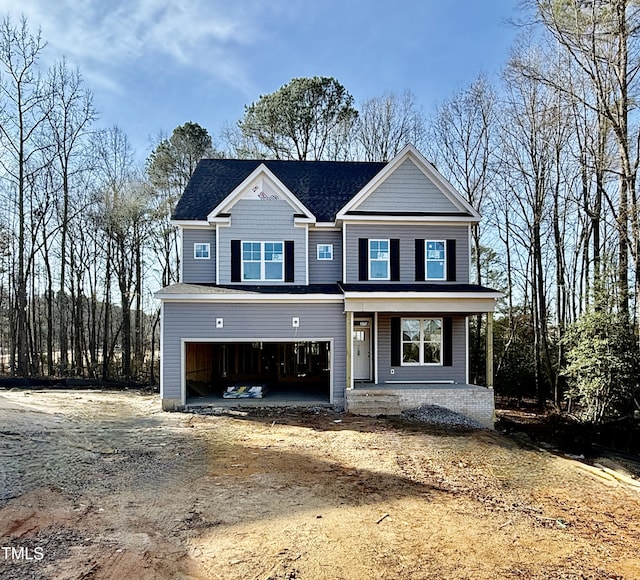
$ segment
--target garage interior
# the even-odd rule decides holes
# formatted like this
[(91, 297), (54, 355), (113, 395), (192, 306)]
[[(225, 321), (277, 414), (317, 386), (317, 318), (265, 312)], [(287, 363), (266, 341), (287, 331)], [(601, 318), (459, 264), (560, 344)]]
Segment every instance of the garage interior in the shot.
[[(185, 344), (187, 403), (192, 404), (228, 401), (234, 404), (244, 404), (250, 401), (268, 403), (272, 401), (290, 401), (329, 402), (330, 394), (330, 374), (331, 360), (330, 341), (278, 342), (256, 341), (252, 342), (220, 343), (216, 342), (194, 342)], [(247, 384), (264, 386), (263, 399), (223, 399), (223, 394), (227, 387)]]

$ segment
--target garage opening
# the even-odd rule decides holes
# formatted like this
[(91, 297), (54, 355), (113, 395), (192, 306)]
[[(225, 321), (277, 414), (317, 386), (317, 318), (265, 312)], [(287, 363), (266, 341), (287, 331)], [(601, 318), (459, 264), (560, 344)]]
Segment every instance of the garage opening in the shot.
[(236, 343), (185, 343), (187, 403), (200, 403), (222, 401), (235, 390), (239, 396), (230, 395), (236, 403), (256, 399), (264, 403), (317, 401), (328, 402), (330, 397), (331, 351), (329, 341), (278, 342), (257, 341)]

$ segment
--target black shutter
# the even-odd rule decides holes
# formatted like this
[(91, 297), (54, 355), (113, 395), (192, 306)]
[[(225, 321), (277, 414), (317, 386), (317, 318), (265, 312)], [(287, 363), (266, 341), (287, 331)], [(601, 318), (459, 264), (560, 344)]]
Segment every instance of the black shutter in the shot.
[(456, 239), (451, 239), (446, 241), (446, 259), (447, 263), (446, 266), (447, 269), (446, 278), (448, 281), (456, 281)]
[(241, 240), (231, 240), (231, 282), (241, 282)]
[(285, 254), (284, 258), (285, 264), (285, 282), (294, 282), (295, 274), (295, 260), (294, 245), (294, 241), (285, 241)]
[(400, 281), (400, 239), (390, 239), (390, 277), (391, 281)]
[(425, 281), (425, 239), (415, 239), (415, 281)]
[(368, 238), (359, 238), (359, 251), (358, 255), (359, 279), (361, 281), (368, 281)]
[(397, 317), (392, 317), (391, 320), (391, 367), (400, 366), (401, 342), (401, 319)]
[(445, 317), (443, 320), (443, 366), (453, 366), (453, 351), (452, 338), (453, 330), (453, 321), (451, 317)]

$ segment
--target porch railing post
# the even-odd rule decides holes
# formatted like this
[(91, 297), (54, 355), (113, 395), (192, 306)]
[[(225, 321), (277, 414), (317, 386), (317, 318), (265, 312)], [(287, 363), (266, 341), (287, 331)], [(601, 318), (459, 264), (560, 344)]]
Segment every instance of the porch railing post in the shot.
[(486, 386), (489, 388), (493, 388), (494, 384), (494, 369), (493, 346), (493, 312), (487, 312), (486, 329)]
[(346, 389), (353, 389), (353, 372), (352, 357), (353, 335), (353, 320), (354, 316), (352, 311), (347, 311), (346, 314)]

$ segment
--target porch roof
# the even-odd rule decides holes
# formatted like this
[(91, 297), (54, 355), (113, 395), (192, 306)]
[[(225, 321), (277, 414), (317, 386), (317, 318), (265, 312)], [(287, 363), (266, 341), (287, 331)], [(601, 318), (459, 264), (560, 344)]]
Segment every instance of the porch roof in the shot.
[(502, 297), (502, 293), (480, 285), (468, 284), (435, 284), (431, 283), (395, 284), (352, 283), (340, 285), (344, 293), (345, 310), (353, 312), (423, 312), (468, 314), (494, 312), (497, 300)]
[(358, 312), (418, 312), (471, 314), (491, 312), (495, 310), (496, 300), (503, 295), (499, 292), (479, 285), (467, 284), (435, 284), (431, 283), (397, 284), (354, 283), (349, 284), (275, 285), (227, 285), (178, 283), (164, 288), (156, 292), (155, 296), (163, 300), (174, 301), (214, 301), (237, 302), (250, 301), (273, 302), (310, 302), (314, 301), (329, 302), (344, 301), (345, 311)]
[(310, 302), (315, 301), (338, 302), (342, 301), (342, 291), (337, 284), (285, 285), (249, 285), (243, 284), (229, 285), (177, 283), (160, 289), (155, 293), (155, 297), (162, 300), (175, 301), (227, 301), (238, 302), (247, 301), (254, 302), (258, 301), (265, 302)]

